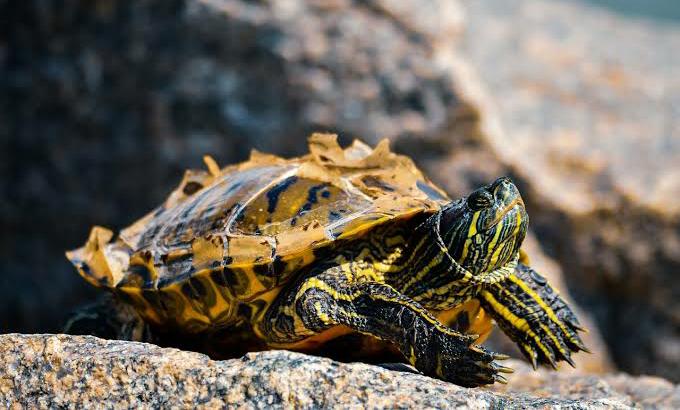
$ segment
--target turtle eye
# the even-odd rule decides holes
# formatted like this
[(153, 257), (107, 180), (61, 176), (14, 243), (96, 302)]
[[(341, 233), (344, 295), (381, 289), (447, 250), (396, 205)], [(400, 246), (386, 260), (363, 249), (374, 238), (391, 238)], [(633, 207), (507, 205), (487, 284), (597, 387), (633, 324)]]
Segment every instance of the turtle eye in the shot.
[(484, 209), (488, 208), (492, 206), (494, 202), (494, 198), (492, 194), (488, 190), (484, 188), (480, 188), (468, 195), (467, 202), (469, 208), (475, 211)]

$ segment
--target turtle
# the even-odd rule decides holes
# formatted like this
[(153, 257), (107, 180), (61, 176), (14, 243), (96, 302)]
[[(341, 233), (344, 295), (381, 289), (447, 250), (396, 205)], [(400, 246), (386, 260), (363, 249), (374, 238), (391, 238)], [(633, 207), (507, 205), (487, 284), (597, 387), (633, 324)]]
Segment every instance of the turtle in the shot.
[(422, 374), (469, 387), (508, 381), (503, 374), (513, 370), (497, 362), (509, 357), (480, 346), (495, 324), (513, 340), (532, 365), (545, 364), (555, 367), (560, 360), (574, 365), (571, 354), (587, 350), (578, 333), (584, 330), (570, 307), (542, 275), (532, 268), (521, 246), (528, 229), (528, 215), (520, 193), (509, 177), (502, 177), (455, 201), (426, 177), (409, 157), (392, 152), (386, 139), (373, 148), (358, 140), (343, 149), (334, 134), (314, 133), (309, 139), (309, 154), (287, 159), (253, 150), (248, 161), (220, 168), (212, 157), (203, 157), (208, 170), (189, 170), (164, 203), (116, 235), (109, 229), (94, 226), (84, 247), (65, 253), (82, 277), (96, 287), (107, 289), (120, 306), (133, 310), (139, 320), (127, 324), (106, 307), (99, 313), (128, 331), (126, 338), (140, 340), (154, 334), (193, 335), (227, 349), (285, 349), (312, 352), (344, 336), (353, 335), (393, 350)]

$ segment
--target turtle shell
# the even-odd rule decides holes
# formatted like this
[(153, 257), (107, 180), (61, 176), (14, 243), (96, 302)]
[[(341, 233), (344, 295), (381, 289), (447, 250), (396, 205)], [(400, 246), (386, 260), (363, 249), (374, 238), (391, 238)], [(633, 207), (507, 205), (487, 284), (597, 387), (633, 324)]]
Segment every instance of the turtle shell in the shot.
[(359, 238), (377, 225), (438, 210), (448, 199), (445, 193), (425, 178), (409, 158), (391, 152), (387, 140), (383, 140), (373, 149), (358, 140), (344, 150), (338, 145), (336, 136), (331, 134), (313, 134), (309, 140), (309, 155), (287, 159), (254, 151), (248, 161), (220, 169), (211, 157), (205, 157), (208, 171), (188, 170), (179, 186), (162, 205), (124, 230), (115, 238), (110, 230), (94, 226), (85, 247), (66, 253), (83, 277), (96, 286), (109, 288), (133, 298), (148, 319), (163, 323), (161, 311), (167, 311), (176, 300), (158, 300), (172, 291), (188, 295), (201, 306), (195, 309), (212, 322), (238, 301), (247, 301), (284, 283), (296, 272), (315, 261), (316, 250), (330, 246), (340, 240)]

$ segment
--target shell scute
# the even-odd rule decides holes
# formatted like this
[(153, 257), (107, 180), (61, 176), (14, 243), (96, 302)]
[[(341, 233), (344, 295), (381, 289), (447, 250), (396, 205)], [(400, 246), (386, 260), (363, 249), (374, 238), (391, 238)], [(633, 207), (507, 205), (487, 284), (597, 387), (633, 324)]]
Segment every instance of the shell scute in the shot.
[(359, 141), (344, 149), (339, 146), (335, 135), (313, 134), (309, 141), (310, 154), (301, 157), (286, 159), (254, 151), (248, 161), (220, 169), (212, 158), (205, 158), (208, 171), (188, 170), (180, 183), (163, 204), (121, 232), (115, 240), (112, 231), (98, 227), (94, 228), (86, 245), (66, 254), (82, 275), (95, 286), (107, 287), (125, 295), (144, 317), (155, 323), (174, 321), (183, 328), (201, 329), (211, 324), (232, 322), (244, 304), (265, 303), (275, 295), (272, 290), (282, 285), (293, 275), (316, 260), (317, 250), (333, 246), (334, 241), (358, 238), (374, 227), (396, 219), (409, 218), (419, 213), (436, 211), (447, 200), (446, 194), (426, 179), (409, 158), (391, 152), (386, 139), (373, 149)]

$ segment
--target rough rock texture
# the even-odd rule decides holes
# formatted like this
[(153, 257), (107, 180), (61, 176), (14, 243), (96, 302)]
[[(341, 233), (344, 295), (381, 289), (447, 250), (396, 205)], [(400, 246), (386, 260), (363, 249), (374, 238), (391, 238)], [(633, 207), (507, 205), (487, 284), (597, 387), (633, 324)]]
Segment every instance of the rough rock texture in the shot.
[(520, 1), (511, 4), (497, 0), (470, 2), (463, 54), (487, 92), (474, 96), (488, 130), (483, 137), (493, 159), (515, 177), (528, 204), (531, 223), (546, 250), (559, 261), (572, 296), (594, 313), (619, 366), (634, 373), (650, 372), (680, 381), (680, 150), (680, 77), (676, 74), (680, 61), (680, 27), (624, 17), (574, 2)]
[(508, 365), (517, 371), (511, 376), (507, 385), (496, 384), (492, 387), (493, 391), (512, 395), (517, 394), (528, 394), (539, 397), (560, 397), (574, 399), (580, 399), (623, 395), (629, 397), (636, 407), (655, 409), (675, 409), (680, 405), (680, 386), (658, 377), (644, 376), (635, 377), (622, 373), (598, 376), (576, 372), (566, 372), (562, 368), (557, 372), (544, 368), (534, 371), (527, 363), (512, 360)]
[(372, 408), (567, 408), (575, 409), (600, 408), (622, 409), (637, 406), (668, 408), (680, 406), (680, 388), (658, 378), (634, 378), (620, 374), (599, 379), (593, 376), (565, 375), (543, 371), (529, 375), (525, 365), (518, 362), (511, 364), (521, 369), (508, 386), (479, 389), (467, 389), (416, 374), (356, 363), (344, 364), (321, 358), (283, 351), (252, 353), (240, 359), (212, 362), (207, 356), (173, 349), (162, 349), (154, 345), (61, 335), (30, 335), (8, 334), (0, 337), (0, 354), (4, 359), (0, 364), (0, 405), (10, 408), (31, 407), (56, 407), (79, 408), (86, 406), (134, 408), (243, 406), (247, 408), (309, 408), (358, 406)]

